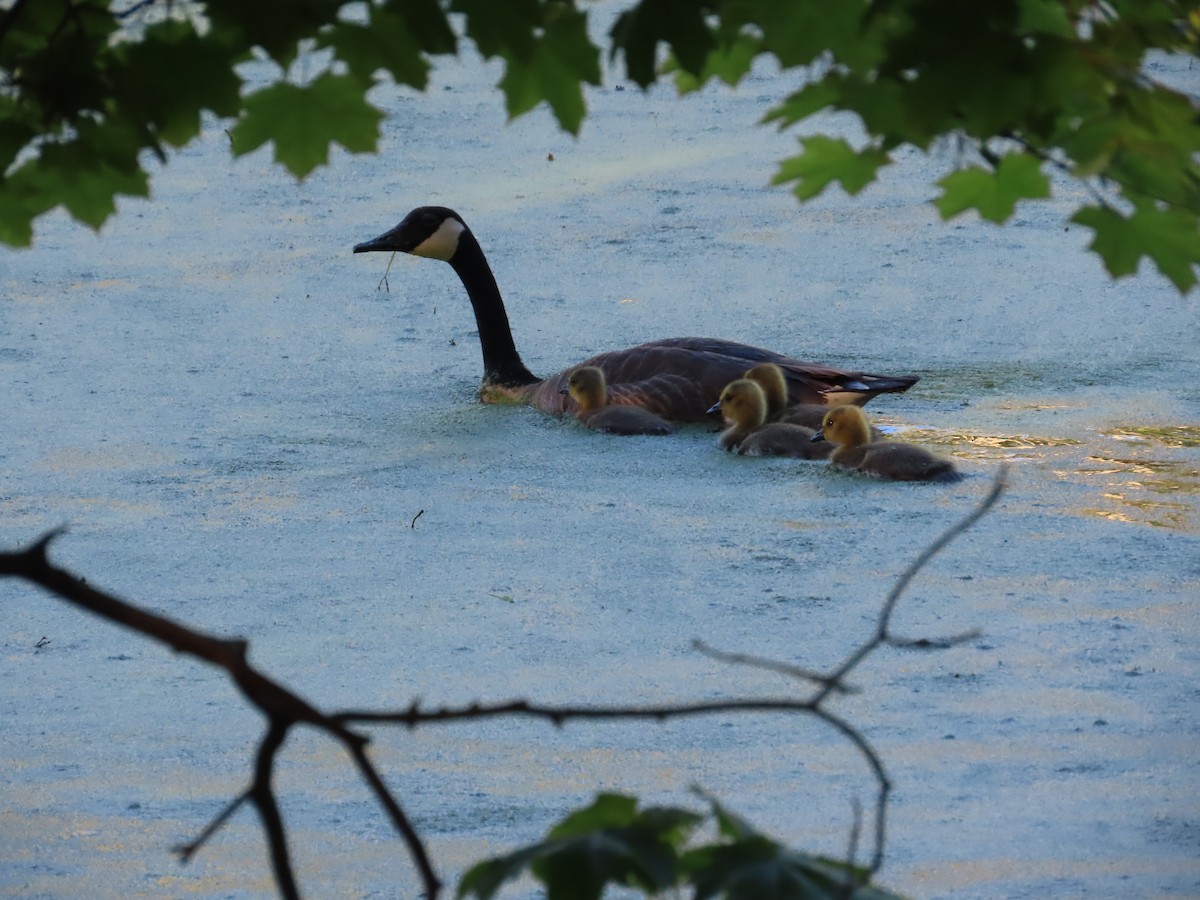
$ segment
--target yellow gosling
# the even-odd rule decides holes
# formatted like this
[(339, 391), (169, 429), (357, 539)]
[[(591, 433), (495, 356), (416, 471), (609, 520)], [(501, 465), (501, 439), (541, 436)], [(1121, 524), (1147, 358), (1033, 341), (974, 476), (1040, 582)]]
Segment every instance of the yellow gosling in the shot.
[(712, 409), (720, 411), (729, 426), (718, 438), (718, 445), (727, 451), (735, 450), (741, 455), (785, 456), (809, 459), (824, 459), (832, 448), (826, 442), (813, 442), (814, 430), (790, 423), (766, 423), (767, 403), (765, 393), (756, 381), (749, 379), (738, 379), (726, 386), (717, 405)]
[(812, 440), (826, 439), (835, 446), (829, 459), (832, 465), (883, 479), (902, 481), (957, 482), (963, 477), (950, 461), (936, 456), (923, 448), (910, 444), (892, 441), (871, 441), (870, 428), (863, 411), (859, 407), (850, 405), (833, 408), (824, 415), (822, 426)]
[(815, 430), (820, 427), (823, 416), (829, 409), (828, 405), (812, 403), (801, 403), (788, 406), (788, 391), (785, 373), (781, 367), (773, 363), (763, 363), (752, 368), (745, 373), (744, 377), (757, 383), (763, 390), (767, 405), (766, 422), (784, 422), (804, 426)]
[(588, 366), (576, 369), (571, 373), (562, 392), (569, 394), (578, 406), (576, 417), (581, 423), (592, 429), (618, 435), (664, 435), (673, 433), (675, 429), (669, 422), (659, 416), (640, 407), (626, 404), (613, 404), (609, 402), (609, 394), (604, 374), (600, 368)]
[[(781, 367), (773, 363), (763, 363), (748, 370), (743, 377), (753, 380), (761, 386), (767, 399), (767, 422), (779, 422), (799, 425), (815, 430), (821, 427), (824, 416), (831, 408), (829, 404), (809, 403), (800, 403), (788, 405), (788, 389), (786, 375)], [(884, 440), (884, 435), (871, 425), (871, 441)]]

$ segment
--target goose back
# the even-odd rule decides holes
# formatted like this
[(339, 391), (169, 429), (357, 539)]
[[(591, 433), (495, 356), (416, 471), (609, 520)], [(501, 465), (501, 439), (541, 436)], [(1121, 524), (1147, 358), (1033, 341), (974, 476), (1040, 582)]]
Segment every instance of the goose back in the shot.
[(887, 441), (860, 445), (853, 448), (835, 448), (830, 455), (830, 461), (834, 465), (885, 480), (951, 483), (962, 480), (963, 476), (950, 461), (936, 456), (923, 448), (907, 443)]
[[(879, 393), (907, 390), (918, 378), (911, 376), (890, 377), (843, 371), (796, 360), (777, 353), (728, 340), (690, 337), (649, 342), (628, 349), (601, 353), (586, 360), (578, 366), (594, 366), (603, 370), (609, 388), (609, 403), (641, 406), (665, 418), (686, 422), (700, 422), (708, 420), (707, 410), (717, 402), (725, 385), (741, 377), (747, 366), (771, 361), (784, 372), (790, 401), (823, 404), (828, 392), (852, 395), (864, 402)], [(546, 378), (529, 388), (529, 402), (545, 412), (561, 415), (570, 411), (570, 403), (560, 392), (577, 365)]]
[(597, 409), (580, 412), (577, 416), (578, 420), (590, 429), (617, 435), (666, 435), (673, 434), (675, 429), (669, 421), (641, 407), (629, 405), (608, 405)]

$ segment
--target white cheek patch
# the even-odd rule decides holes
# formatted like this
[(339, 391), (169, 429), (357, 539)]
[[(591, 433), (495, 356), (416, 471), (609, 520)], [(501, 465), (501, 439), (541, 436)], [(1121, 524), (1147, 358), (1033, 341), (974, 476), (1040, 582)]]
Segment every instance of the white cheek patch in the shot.
[(412, 255), (445, 261), (449, 261), (454, 255), (458, 246), (459, 237), (465, 229), (463, 223), (449, 216), (439, 227), (436, 231), (410, 251)]

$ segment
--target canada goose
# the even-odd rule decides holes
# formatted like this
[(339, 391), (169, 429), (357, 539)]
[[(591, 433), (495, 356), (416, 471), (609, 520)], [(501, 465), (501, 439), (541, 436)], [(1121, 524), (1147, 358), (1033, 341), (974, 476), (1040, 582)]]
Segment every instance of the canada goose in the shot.
[(671, 423), (642, 407), (626, 404), (610, 404), (604, 373), (599, 367), (583, 366), (570, 373), (566, 387), (561, 392), (568, 395), (580, 406), (575, 417), (582, 423), (592, 429), (619, 435), (636, 435), (640, 434), (659, 435), (672, 434), (675, 430)]
[(825, 438), (835, 445), (830, 457), (830, 464), (884, 479), (906, 481), (956, 482), (963, 478), (950, 461), (938, 457), (918, 446), (894, 441), (871, 442), (867, 420), (862, 410), (856, 406), (842, 406), (830, 410), (825, 414), (821, 428), (811, 439), (815, 441)]
[(814, 429), (790, 423), (765, 423), (767, 404), (765, 393), (756, 381), (749, 379), (737, 379), (723, 389), (719, 401), (710, 411), (720, 411), (730, 426), (718, 439), (718, 446), (728, 451), (736, 450), (741, 455), (785, 456), (809, 459), (822, 459), (827, 457), (832, 448), (827, 442), (813, 442)]
[(815, 403), (864, 402), (877, 393), (904, 391), (919, 379), (913, 376), (891, 377), (844, 371), (792, 359), (766, 350), (724, 340), (705, 338), (675, 338), (647, 343), (629, 349), (602, 353), (542, 380), (528, 371), (516, 349), (501, 294), (480, 245), (460, 215), (445, 207), (419, 207), (408, 214), (397, 226), (376, 238), (353, 246), (354, 253), (392, 250), (448, 262), (462, 280), (474, 309), (483, 356), (484, 373), (479, 395), (485, 403), (526, 402), (546, 412), (561, 415), (569, 410), (569, 401), (561, 392), (571, 371), (580, 366), (596, 366), (604, 371), (613, 401), (640, 405), (670, 420), (702, 421), (724, 386), (754, 364), (773, 361), (786, 372), (790, 401)]

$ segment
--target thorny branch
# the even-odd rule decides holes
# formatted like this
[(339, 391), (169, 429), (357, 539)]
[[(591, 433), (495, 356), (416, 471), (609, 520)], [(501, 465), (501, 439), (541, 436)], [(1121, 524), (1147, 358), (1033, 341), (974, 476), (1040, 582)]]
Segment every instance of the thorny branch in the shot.
[[(589, 706), (543, 705), (520, 700), (495, 704), (474, 703), (460, 708), (421, 709), (419, 701), (400, 711), (347, 710), (324, 714), (285, 686), (259, 672), (247, 661), (248, 641), (225, 639), (204, 633), (138, 607), (88, 585), (86, 581), (49, 562), (47, 549), (63, 530), (53, 530), (22, 551), (0, 552), (0, 577), (19, 577), (102, 617), (225, 670), (249, 702), (263, 712), (269, 726), (258, 747), (250, 786), (232, 800), (191, 843), (175, 848), (182, 861), (188, 861), (247, 800), (256, 806), (266, 835), (271, 862), (280, 895), (288, 900), (300, 896), (288, 847), (286, 830), (272, 784), (273, 765), (293, 725), (302, 724), (317, 728), (343, 744), (403, 840), (421, 876), (426, 898), (436, 900), (442, 887), (421, 838), (365, 752), (369, 739), (348, 726), (373, 724), (420, 725), (495, 717), (521, 716), (539, 718), (558, 726), (570, 720), (667, 719), (731, 712), (788, 712), (813, 716), (828, 724), (854, 745), (874, 775), (878, 787), (874, 815), (874, 845), (868, 872), (873, 874), (882, 866), (886, 829), (886, 810), (891, 784), (880, 757), (861, 731), (823, 706), (830, 694), (853, 692), (844, 679), (871, 653), (882, 646), (940, 649), (971, 639), (975, 632), (938, 639), (905, 640), (892, 635), (889, 625), (898, 601), (916, 574), (940, 551), (982, 517), (995, 504), (1005, 487), (1006, 471), (1002, 468), (980, 505), (926, 548), (897, 580), (882, 606), (874, 633), (830, 673), (820, 673), (750, 655), (722, 652), (696, 641), (696, 649), (717, 660), (778, 672), (815, 685), (815, 691), (805, 699), (756, 697), (681, 704)], [(857, 852), (860, 813), (856, 811), (851, 840), (851, 855)]]

